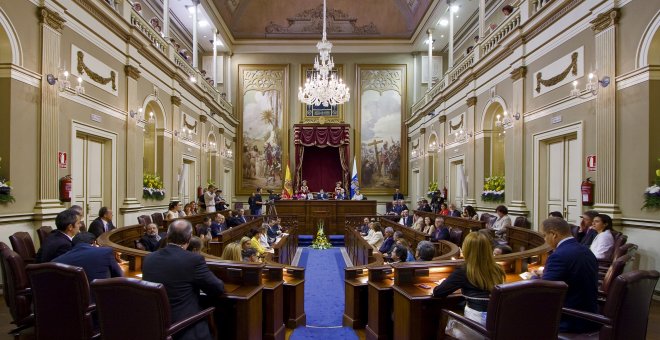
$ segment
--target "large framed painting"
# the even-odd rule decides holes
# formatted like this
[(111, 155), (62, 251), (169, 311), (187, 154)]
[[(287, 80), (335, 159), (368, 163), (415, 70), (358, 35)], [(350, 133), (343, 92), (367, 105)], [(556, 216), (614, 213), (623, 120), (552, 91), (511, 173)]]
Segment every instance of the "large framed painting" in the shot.
[[(344, 123), (344, 112), (343, 105), (328, 106), (318, 105), (309, 105), (305, 103), (301, 103), (301, 117), (300, 121), (303, 123)], [(300, 87), (304, 87), (305, 82), (315, 74), (315, 71), (312, 64), (303, 64), (301, 67)], [(337, 64), (330, 74), (340, 79), (343, 79), (343, 65)]]
[(406, 65), (357, 65), (356, 69), (358, 89), (356, 116), (356, 139), (357, 143), (355, 151), (358, 163), (360, 187), (363, 194), (386, 195), (391, 194), (395, 188), (399, 188), (403, 194), (407, 193), (407, 137), (404, 122), (406, 110), (405, 106), (407, 77), (406, 72)]
[(279, 192), (282, 188), (285, 170), (283, 166), (288, 150), (288, 65), (239, 65), (238, 103), (240, 127), (238, 136), (237, 165), (237, 177), (236, 194), (245, 195), (254, 192), (257, 186), (265, 190), (269, 189)]

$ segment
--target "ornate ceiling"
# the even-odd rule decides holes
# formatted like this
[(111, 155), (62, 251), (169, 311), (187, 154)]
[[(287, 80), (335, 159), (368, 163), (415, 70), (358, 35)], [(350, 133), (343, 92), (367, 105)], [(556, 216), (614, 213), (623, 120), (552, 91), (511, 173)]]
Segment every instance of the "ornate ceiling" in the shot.
[[(212, 0), (230, 31), (234, 39), (311, 39), (320, 37), (322, 30), (322, 0)], [(414, 33), (429, 8), (432, 0), (327, 0), (328, 12), (328, 34), (330, 39), (374, 38), (379, 39), (409, 39)]]

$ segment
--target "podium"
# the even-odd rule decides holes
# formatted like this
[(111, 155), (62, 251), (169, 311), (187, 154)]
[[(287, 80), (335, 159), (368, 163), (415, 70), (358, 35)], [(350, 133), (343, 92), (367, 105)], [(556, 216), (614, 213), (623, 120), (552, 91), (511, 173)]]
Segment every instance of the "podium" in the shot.
[(353, 215), (376, 215), (377, 201), (373, 200), (352, 201), (348, 200), (280, 200), (275, 202), (274, 205), (280, 215), (296, 215), (298, 218), (299, 230), (299, 234), (312, 235), (316, 235), (316, 227), (318, 220), (323, 219), (325, 223), (324, 228), (326, 235), (344, 235), (345, 220), (346, 216)]

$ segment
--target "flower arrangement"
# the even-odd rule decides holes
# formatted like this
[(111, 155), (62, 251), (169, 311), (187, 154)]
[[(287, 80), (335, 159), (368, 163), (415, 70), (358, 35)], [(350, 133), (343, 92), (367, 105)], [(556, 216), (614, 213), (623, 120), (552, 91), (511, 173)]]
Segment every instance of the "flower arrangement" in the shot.
[[(641, 209), (656, 209), (660, 208), (660, 169), (656, 169), (656, 175), (655, 184), (647, 188), (646, 189), (644, 195), (644, 204)], [(660, 163), (660, 158), (658, 160)]]
[[(6, 204), (7, 203), (11, 203), (15, 202), (15, 198), (11, 195), (11, 185), (10, 181), (8, 181), (2, 178), (0, 178), (0, 203)], [(1, 162), (2, 158), (0, 158)]]
[(504, 201), (505, 193), (505, 178), (502, 176), (493, 176), (485, 179), (484, 190), (481, 195), (483, 201), (490, 202), (500, 202)]
[(332, 246), (328, 240), (324, 232), (324, 222), (325, 221), (321, 220), (318, 223), (318, 229), (316, 237), (313, 242), (311, 246), (311, 248), (316, 249), (328, 249), (332, 247)]
[(163, 188), (163, 183), (161, 179), (158, 175), (146, 173), (143, 176), (143, 198), (148, 199), (163, 200), (165, 197), (165, 191)]
[(430, 182), (429, 183), (429, 187), (428, 189), (427, 196), (429, 199), (433, 198), (433, 196), (438, 190), (438, 182), (436, 181), (432, 181)]

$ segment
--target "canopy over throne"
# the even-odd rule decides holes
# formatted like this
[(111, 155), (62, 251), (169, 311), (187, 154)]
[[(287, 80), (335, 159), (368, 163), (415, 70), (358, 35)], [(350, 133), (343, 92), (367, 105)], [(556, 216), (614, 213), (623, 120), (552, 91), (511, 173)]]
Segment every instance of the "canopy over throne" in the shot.
[(346, 189), (349, 181), (350, 137), (350, 124), (294, 124), (295, 161), (295, 182), (294, 191), (299, 188), (303, 179), (307, 180), (309, 189), (314, 192), (322, 189), (329, 191), (333, 190), (337, 181), (342, 181), (342, 186)]

